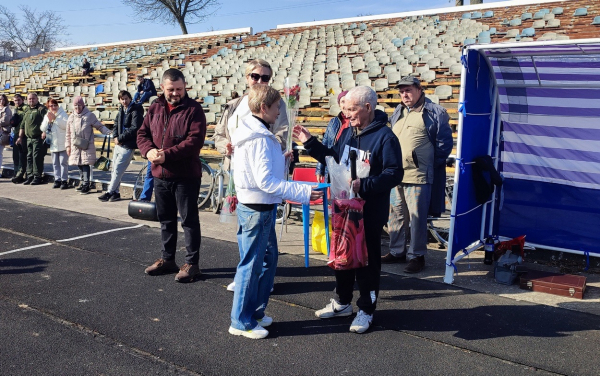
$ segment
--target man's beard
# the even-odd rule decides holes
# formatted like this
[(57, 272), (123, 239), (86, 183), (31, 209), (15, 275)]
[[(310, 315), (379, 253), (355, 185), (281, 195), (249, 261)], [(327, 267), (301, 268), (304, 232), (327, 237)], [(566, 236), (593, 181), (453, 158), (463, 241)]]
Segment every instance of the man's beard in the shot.
[(172, 105), (178, 105), (181, 101), (182, 97), (179, 97), (176, 99), (172, 97), (167, 97), (167, 102)]

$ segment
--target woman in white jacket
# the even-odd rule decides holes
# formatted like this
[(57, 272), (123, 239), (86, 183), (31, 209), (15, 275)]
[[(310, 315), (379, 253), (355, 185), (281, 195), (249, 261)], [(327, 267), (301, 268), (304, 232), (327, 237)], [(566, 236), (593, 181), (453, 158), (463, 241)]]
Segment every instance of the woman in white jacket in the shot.
[(285, 181), (285, 158), (281, 151), (281, 147), (277, 139), (269, 129), (278, 117), (281, 97), (278, 91), (266, 85), (254, 85), (248, 94), (248, 102), (252, 115), (239, 120), (231, 139), (235, 151), (233, 159), (235, 167), (234, 176), (237, 198), (238, 230), (237, 235), (241, 261), (237, 267), (235, 278), (235, 286), (229, 333), (255, 339), (264, 338), (269, 334), (264, 327), (272, 324), (272, 319), (264, 314), (273, 284), (278, 254), (275, 230), (276, 206), (284, 200), (290, 200), (307, 204), (312, 200), (322, 197), (322, 192), (313, 190), (309, 185)]
[(66, 150), (66, 131), (68, 116), (64, 109), (59, 106), (57, 100), (50, 98), (46, 104), (48, 111), (41, 124), (42, 138), (50, 138), (50, 150), (52, 158), (54, 177), (54, 183), (53, 188), (68, 189), (68, 156)]

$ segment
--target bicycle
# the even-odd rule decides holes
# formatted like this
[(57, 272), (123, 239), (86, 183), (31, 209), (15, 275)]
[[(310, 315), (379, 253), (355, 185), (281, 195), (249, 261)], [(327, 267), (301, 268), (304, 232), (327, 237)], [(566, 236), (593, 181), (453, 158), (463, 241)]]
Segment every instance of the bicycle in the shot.
[[(214, 187), (213, 170), (203, 158), (199, 157), (201, 163), (202, 173), (202, 177), (200, 180), (200, 189), (197, 203), (199, 209), (203, 208), (211, 198)], [(139, 172), (136, 178), (133, 189), (133, 199), (138, 200), (143, 190), (147, 169), (147, 163)]]

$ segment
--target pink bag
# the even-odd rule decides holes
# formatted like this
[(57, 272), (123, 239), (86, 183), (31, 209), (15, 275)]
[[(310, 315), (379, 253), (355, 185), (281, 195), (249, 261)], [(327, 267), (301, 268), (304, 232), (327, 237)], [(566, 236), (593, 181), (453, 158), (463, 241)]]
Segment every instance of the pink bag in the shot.
[(328, 264), (333, 270), (343, 270), (360, 268), (368, 265), (368, 255), (364, 231), (363, 208), (365, 201), (359, 198), (351, 199), (334, 199), (332, 217), (333, 229), (331, 239), (330, 252)]

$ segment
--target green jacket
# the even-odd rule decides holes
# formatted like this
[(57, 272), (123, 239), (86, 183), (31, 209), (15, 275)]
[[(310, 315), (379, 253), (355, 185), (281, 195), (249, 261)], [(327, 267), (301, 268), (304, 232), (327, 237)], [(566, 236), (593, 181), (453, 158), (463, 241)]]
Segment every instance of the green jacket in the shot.
[(14, 122), (12, 125), (14, 128), (14, 133), (16, 137), (18, 137), (22, 122), (24, 114), (29, 110), (29, 106), (25, 104), (23, 104), (19, 107), (15, 107), (13, 113), (13, 118)]
[(34, 107), (29, 107), (28, 111), (24, 112), (22, 123), (21, 121), (21, 126), (24, 130), (25, 134), (28, 138), (37, 138), (41, 137), (42, 133), (40, 128), (44, 118), (47, 112), (47, 108), (41, 104), (37, 103), (39, 104)]

